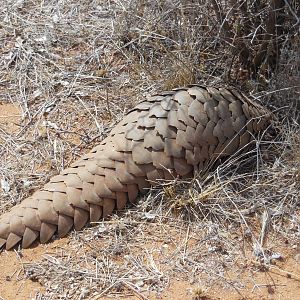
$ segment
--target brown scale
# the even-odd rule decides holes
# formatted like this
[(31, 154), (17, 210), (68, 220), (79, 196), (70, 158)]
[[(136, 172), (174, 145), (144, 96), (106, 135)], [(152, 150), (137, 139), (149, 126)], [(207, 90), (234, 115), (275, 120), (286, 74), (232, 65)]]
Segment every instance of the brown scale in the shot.
[(270, 124), (271, 115), (266, 109), (250, 100), (234, 89), (219, 88), (194, 85), (186, 88), (182, 88), (152, 96), (132, 109), (101, 143), (58, 175), (53, 177), (44, 187), (0, 217), (0, 248), (10, 249), (19, 244), (25, 249), (38, 239), (42, 244), (50, 240), (55, 233), (62, 238), (72, 229), (79, 230), (89, 222), (95, 222), (110, 215), (115, 209), (122, 210), (128, 202), (135, 202), (139, 194), (143, 194), (159, 179), (171, 179), (175, 177), (191, 177), (195, 172), (200, 173), (208, 166), (212, 166), (219, 157), (231, 155), (251, 142), (251, 139)]

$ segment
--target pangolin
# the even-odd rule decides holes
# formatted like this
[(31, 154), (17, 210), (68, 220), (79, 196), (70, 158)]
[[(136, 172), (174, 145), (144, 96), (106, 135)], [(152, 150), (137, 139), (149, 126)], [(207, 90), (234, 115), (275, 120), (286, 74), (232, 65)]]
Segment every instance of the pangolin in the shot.
[(46, 243), (56, 234), (61, 238), (73, 229), (80, 230), (88, 222), (94, 222), (109, 215), (115, 210), (122, 210), (126, 204), (135, 202), (139, 194), (143, 194), (159, 179), (172, 179), (178, 177), (188, 178), (209, 168), (222, 157), (228, 157), (247, 146), (259, 133), (270, 125), (271, 115), (268, 110), (233, 88), (214, 87), (195, 85), (154, 95), (141, 102), (134, 107), (100, 144), (55, 176), (42, 188), (0, 217), (0, 248), (8, 250), (19, 244), (24, 248), (30, 247), (37, 239), (41, 243)]

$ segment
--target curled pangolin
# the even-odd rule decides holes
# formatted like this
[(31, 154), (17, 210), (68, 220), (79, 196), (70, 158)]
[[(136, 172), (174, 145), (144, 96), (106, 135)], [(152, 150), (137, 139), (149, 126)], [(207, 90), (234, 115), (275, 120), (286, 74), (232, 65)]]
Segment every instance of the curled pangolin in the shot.
[(218, 158), (230, 156), (247, 145), (256, 135), (270, 124), (271, 114), (260, 105), (250, 100), (234, 89), (208, 87), (194, 85), (186, 88), (182, 88), (152, 96), (132, 109), (101, 143), (58, 175), (53, 177), (44, 187), (0, 217), (0, 248), (10, 249), (20, 243), (23, 248), (27, 248), (38, 239), (42, 243), (49, 241), (55, 233), (62, 238), (73, 228), (78, 231), (89, 221), (94, 222), (106, 217), (115, 209), (120, 210), (124, 208), (127, 202), (135, 202), (139, 193), (144, 194), (152, 183), (159, 179), (171, 179), (177, 176), (184, 177), (192, 177), (194, 173), (209, 168)]

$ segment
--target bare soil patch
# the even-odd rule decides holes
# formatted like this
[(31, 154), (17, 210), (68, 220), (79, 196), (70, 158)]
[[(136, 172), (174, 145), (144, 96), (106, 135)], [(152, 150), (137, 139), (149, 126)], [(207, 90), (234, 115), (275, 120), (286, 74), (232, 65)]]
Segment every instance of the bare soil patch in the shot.
[[(282, 246), (282, 241), (271, 242), (282, 258), (274, 260), (271, 266), (267, 267), (254, 259), (249, 247), (246, 247), (244, 256), (235, 259), (233, 263), (228, 264), (225, 253), (216, 255), (210, 249), (205, 256), (204, 245), (197, 245), (192, 238), (196, 236), (193, 230), (189, 231), (188, 243), (186, 237), (179, 234), (172, 228), (166, 226), (169, 231), (169, 235), (163, 234), (160, 239), (155, 234), (145, 231), (144, 236), (145, 243), (127, 245), (133, 249), (130, 254), (107, 255), (103, 256), (117, 267), (126, 264), (132, 259), (139, 259), (144, 268), (156, 268), (157, 273), (144, 279), (126, 278), (128, 282), (119, 287), (119, 291), (114, 287), (102, 295), (90, 282), (90, 289), (95, 292), (89, 293), (84, 280), (83, 286), (79, 284), (77, 289), (73, 290), (69, 282), (70, 276), (74, 275), (73, 284), (82, 280), (75, 269), (83, 271), (82, 276), (90, 277), (87, 271), (93, 272), (94, 266), (89, 266), (91, 256), (97, 255), (101, 258), (103, 252), (107, 252), (107, 247), (111, 242), (109, 238), (98, 239), (87, 243), (82, 241), (80, 237), (78, 243), (69, 238), (58, 240), (46, 245), (41, 245), (32, 249), (27, 249), (20, 252), (4, 252), (0, 257), (1, 274), (0, 279), (0, 294), (3, 299), (30, 299), (37, 298), (47, 291), (49, 295), (58, 295), (55, 289), (63, 291), (60, 295), (72, 295), (86, 299), (207, 299), (298, 299), (300, 295), (299, 249), (294, 247)], [(196, 276), (186, 274), (191, 255), (196, 251), (204, 255), (197, 261), (193, 263), (197, 266), (201, 262), (203, 269), (201, 273)], [(225, 261), (222, 273), (211, 275), (216, 271), (212, 266), (209, 270), (204, 264), (217, 263), (221, 259)], [(155, 281), (162, 289), (150, 288), (149, 280)], [(182, 257), (182, 246), (185, 250), (186, 258)], [(62, 273), (64, 269), (70, 275), (66, 277)], [(64, 285), (62, 279), (66, 281), (66, 289), (61, 289)], [(180, 260), (174, 256), (180, 251)], [(106, 274), (108, 281), (110, 276), (114, 274)], [(165, 239), (172, 237), (172, 242)], [(94, 278), (96, 287), (98, 279)], [(82, 232), (83, 239), (86, 232)], [(43, 269), (44, 276), (40, 276)], [(176, 263), (171, 261), (172, 256)], [(216, 256), (213, 260), (210, 256)], [(99, 277), (104, 276), (103, 272)], [(168, 281), (163, 283), (163, 279)], [(109, 297), (104, 295), (108, 293)]]
[(3, 130), (4, 129), (11, 133), (17, 130), (18, 129), (18, 125), (20, 121), (21, 112), (19, 106), (15, 104), (5, 103), (2, 104), (0, 101), (0, 127), (1, 125)]

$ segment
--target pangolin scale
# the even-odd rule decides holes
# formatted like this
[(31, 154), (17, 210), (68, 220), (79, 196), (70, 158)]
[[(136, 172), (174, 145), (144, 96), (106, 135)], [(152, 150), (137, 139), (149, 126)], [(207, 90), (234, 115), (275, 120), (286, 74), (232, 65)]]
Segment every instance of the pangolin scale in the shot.
[(42, 188), (0, 217), (0, 248), (9, 250), (19, 244), (25, 249), (37, 240), (44, 243), (50, 240), (55, 233), (62, 238), (73, 228), (78, 231), (88, 222), (94, 222), (111, 214), (114, 209), (120, 210), (124, 208), (127, 202), (135, 202), (139, 193), (144, 194), (150, 186), (160, 179), (172, 179), (176, 177), (191, 177), (196, 173), (200, 173), (209, 168), (221, 157), (228, 157), (249, 144), (260, 131), (264, 130), (269, 126), (271, 118), (269, 111), (233, 88), (220, 88), (195, 85), (177, 89), (152, 96), (132, 109), (101, 143), (58, 175), (54, 177)]

